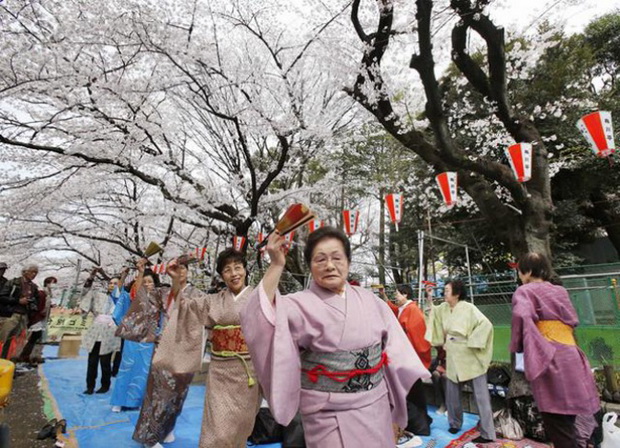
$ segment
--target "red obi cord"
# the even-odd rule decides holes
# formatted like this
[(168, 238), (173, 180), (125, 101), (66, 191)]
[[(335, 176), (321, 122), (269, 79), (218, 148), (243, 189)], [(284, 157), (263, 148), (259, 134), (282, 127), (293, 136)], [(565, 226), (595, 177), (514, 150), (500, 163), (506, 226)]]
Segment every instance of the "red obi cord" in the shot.
[(338, 382), (344, 382), (349, 380), (354, 377), (366, 374), (375, 374), (384, 366), (388, 365), (388, 357), (386, 352), (382, 352), (380, 361), (374, 367), (367, 369), (355, 369), (347, 371), (330, 371), (324, 366), (320, 364), (309, 370), (303, 368), (302, 370), (307, 376), (312, 383), (316, 383), (321, 375)]

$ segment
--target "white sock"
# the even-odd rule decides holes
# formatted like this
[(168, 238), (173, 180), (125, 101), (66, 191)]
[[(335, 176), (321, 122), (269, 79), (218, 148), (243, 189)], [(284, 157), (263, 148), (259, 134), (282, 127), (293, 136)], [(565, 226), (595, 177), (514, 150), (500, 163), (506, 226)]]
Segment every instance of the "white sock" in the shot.
[(145, 445), (146, 448), (163, 448), (163, 446), (159, 443), (157, 443), (153, 445)]
[(121, 406), (112, 406), (112, 407), (111, 411), (115, 413), (120, 413), (122, 409)]
[(163, 443), (171, 443), (175, 441), (175, 436), (173, 431), (172, 431), (164, 438)]

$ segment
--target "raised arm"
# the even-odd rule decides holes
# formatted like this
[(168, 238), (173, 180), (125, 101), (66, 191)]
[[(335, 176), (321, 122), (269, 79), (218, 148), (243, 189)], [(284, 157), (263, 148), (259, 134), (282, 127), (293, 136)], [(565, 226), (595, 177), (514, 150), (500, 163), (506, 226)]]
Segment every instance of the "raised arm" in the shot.
[(283, 273), (286, 262), (286, 254), (288, 250), (286, 246), (285, 238), (275, 231), (269, 237), (267, 245), (267, 251), (269, 255), (271, 263), (262, 280), (263, 288), (267, 296), (273, 305), (275, 302), (275, 298), (280, 279)]

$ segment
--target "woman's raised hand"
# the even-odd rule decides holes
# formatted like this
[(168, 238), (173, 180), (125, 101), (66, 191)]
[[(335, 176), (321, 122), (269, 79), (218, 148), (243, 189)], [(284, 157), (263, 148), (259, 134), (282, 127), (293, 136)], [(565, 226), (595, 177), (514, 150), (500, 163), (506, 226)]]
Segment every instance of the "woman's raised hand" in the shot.
[(285, 238), (275, 231), (269, 236), (266, 248), (269, 255), (272, 265), (284, 267), (286, 263), (286, 254), (288, 250), (287, 244)]
[(166, 268), (166, 272), (169, 277), (173, 280), (173, 282), (178, 279), (179, 275), (178, 270), (179, 265), (178, 260), (178, 258), (176, 258), (171, 261), (168, 264)]
[(136, 264), (137, 269), (140, 274), (143, 274), (145, 270), (146, 262), (147, 264), (147, 259), (145, 258), (141, 258), (143, 259), (138, 260)]

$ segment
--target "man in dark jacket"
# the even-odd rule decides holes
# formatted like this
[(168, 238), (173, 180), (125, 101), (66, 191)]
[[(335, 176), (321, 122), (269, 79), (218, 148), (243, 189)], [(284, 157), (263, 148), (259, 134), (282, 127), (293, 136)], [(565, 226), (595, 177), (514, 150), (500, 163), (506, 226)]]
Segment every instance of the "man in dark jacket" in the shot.
[(28, 323), (28, 313), (37, 310), (38, 300), (38, 289), (33, 281), (38, 273), (38, 266), (32, 265), (22, 269), (22, 276), (10, 280), (4, 285), (0, 291), (0, 358), (9, 359), (17, 355), (25, 341), (26, 331)]
[(0, 292), (8, 280), (5, 276), (4, 276), (7, 269), (8, 269), (8, 265), (4, 262), (0, 262)]

